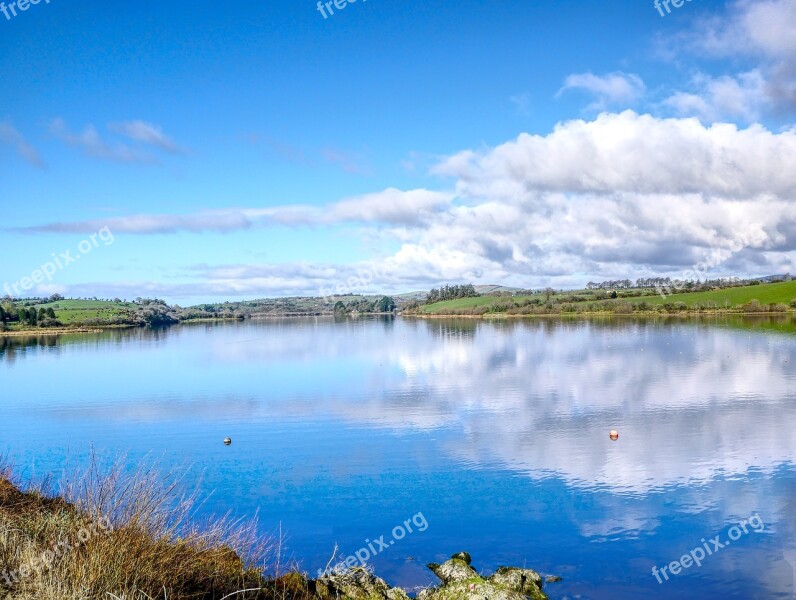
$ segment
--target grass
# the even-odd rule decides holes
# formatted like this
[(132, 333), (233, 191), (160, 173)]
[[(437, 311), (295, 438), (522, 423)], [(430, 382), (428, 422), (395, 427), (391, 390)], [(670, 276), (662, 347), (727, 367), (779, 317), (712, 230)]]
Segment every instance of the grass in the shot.
[(142, 464), (131, 474), (122, 469), (122, 460), (102, 472), (94, 456), (88, 469), (59, 483), (59, 496), (48, 493), (52, 486), (44, 484), (23, 491), (9, 468), (0, 465), (0, 599), (11, 600), (343, 600), (347, 598), (362, 600), (410, 600), (403, 590), (392, 588), (374, 576), (369, 568), (355, 567), (343, 573), (311, 580), (294, 565), (281, 565), (281, 536), (264, 540), (257, 535), (256, 522), (233, 521), (226, 517), (207, 520), (199, 527), (192, 520), (197, 505), (195, 495), (179, 495), (180, 481), (174, 474), (159, 477), (151, 467)]
[(131, 303), (95, 300), (62, 300), (57, 302), (41, 304), (35, 307), (40, 308), (53, 308), (56, 314), (56, 318), (65, 325), (79, 324), (89, 320), (97, 319), (110, 320), (129, 316), (130, 312), (135, 310), (135, 305)]
[(676, 294), (664, 299), (659, 295), (643, 299), (652, 304), (663, 304), (667, 302), (682, 302), (689, 306), (701, 303), (714, 302), (720, 306), (735, 307), (757, 300), (762, 304), (782, 304), (789, 305), (792, 300), (796, 299), (796, 280), (788, 282), (756, 285), (694, 293)]
[[(611, 310), (612, 305), (619, 301), (634, 303), (644, 302), (656, 308), (668, 303), (684, 303), (688, 308), (698, 305), (714, 305), (718, 308), (736, 309), (753, 300), (759, 301), (761, 305), (782, 304), (789, 306), (796, 297), (796, 280), (788, 282), (756, 285), (693, 293), (675, 294), (663, 298), (659, 294), (622, 298), (622, 291), (618, 300), (594, 300), (590, 291), (570, 291), (552, 296), (552, 300), (562, 302), (556, 306), (562, 307), (568, 304), (575, 307), (582, 307), (584, 302), (570, 303), (561, 301), (565, 296), (574, 295), (589, 298), (588, 302), (597, 302), (602, 309)], [(494, 304), (500, 305), (509, 302), (520, 304), (527, 300), (539, 300), (544, 298), (539, 294), (528, 296), (485, 296), (444, 301), (420, 307), (419, 314), (440, 315), (450, 314), (457, 311), (479, 309), (488, 309)]]
[[(106, 600), (113, 598), (128, 600), (219, 600), (231, 594), (238, 599), (301, 600), (305, 597), (294, 576), (266, 577), (265, 565), (276, 556), (276, 572), (278, 576), (278, 545), (257, 538), (255, 525), (222, 518), (211, 521), (201, 528), (190, 523), (196, 505), (194, 497), (177, 495), (179, 480), (171, 475), (163, 479), (144, 467), (126, 476), (119, 462), (103, 476), (93, 460), (92, 466), (81, 475), (64, 480), (59, 487), (59, 498), (47, 493), (48, 485), (23, 492), (14, 482), (10, 469), (0, 470), (0, 598), (12, 600)], [(257, 559), (259, 567), (243, 558)]]

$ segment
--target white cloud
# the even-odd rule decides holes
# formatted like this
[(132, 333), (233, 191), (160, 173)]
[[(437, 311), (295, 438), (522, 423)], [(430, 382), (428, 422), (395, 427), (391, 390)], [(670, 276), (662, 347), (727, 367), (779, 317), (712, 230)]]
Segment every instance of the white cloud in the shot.
[(469, 197), (501, 197), (522, 196), (531, 191), (544, 192), (668, 194), (703, 194), (742, 198), (767, 194), (785, 198), (796, 198), (796, 135), (790, 132), (775, 134), (758, 125), (742, 130), (731, 124), (717, 124), (707, 128), (694, 119), (662, 119), (626, 111), (619, 114), (602, 114), (592, 121), (575, 120), (560, 124), (547, 136), (521, 134), (517, 139), (478, 154), (466, 150), (451, 156), (436, 168), (437, 173), (455, 177), (458, 182), (458, 192)]
[(715, 122), (727, 117), (748, 122), (759, 120), (764, 109), (769, 107), (765, 91), (766, 85), (765, 79), (757, 69), (734, 76), (725, 76), (715, 77), (700, 75), (694, 78), (695, 93), (678, 91), (665, 100), (664, 104), (674, 109), (677, 114), (683, 116), (697, 116), (709, 122)]
[(607, 110), (610, 106), (621, 105), (622, 109), (632, 104), (642, 97), (645, 91), (645, 86), (642, 80), (638, 75), (619, 72), (616, 72), (601, 76), (590, 73), (573, 74), (567, 77), (562, 88), (558, 91), (557, 97), (569, 89), (579, 89), (588, 92), (596, 98), (587, 108), (587, 110)]
[(116, 233), (141, 234), (171, 234), (181, 232), (229, 232), (248, 229), (254, 226), (279, 225), (333, 225), (339, 223), (359, 223), (419, 226), (437, 212), (444, 210), (454, 198), (452, 194), (421, 189), (405, 191), (389, 188), (383, 191), (350, 198), (322, 207), (303, 205), (287, 205), (264, 209), (255, 208), (216, 210), (184, 215), (134, 215), (74, 222), (59, 222), (19, 229), (15, 231), (34, 233), (92, 233), (106, 226)]
[(697, 115), (710, 120), (725, 118), (739, 118), (749, 122), (756, 120), (764, 112), (796, 114), (796, 0), (737, 0), (728, 6), (726, 15), (697, 22), (692, 31), (668, 41), (668, 47), (686, 46), (692, 55), (738, 59), (751, 59), (759, 61), (757, 68), (744, 72), (722, 76), (700, 75), (692, 89), (676, 91), (666, 102), (681, 114)]
[[(28, 229), (33, 232), (93, 232), (106, 225), (116, 233), (169, 233), (179, 231), (230, 231), (268, 225), (328, 227), (343, 223), (360, 224), (363, 235), (397, 244), (398, 250), (378, 261), (378, 283), (391, 290), (417, 289), (423, 284), (459, 281), (541, 287), (582, 285), (590, 279), (668, 275), (677, 277), (697, 263), (716, 256), (714, 275), (763, 274), (796, 270), (796, 131), (774, 133), (759, 125), (743, 129), (731, 124), (704, 125), (696, 119), (661, 119), (628, 111), (618, 114), (602, 114), (592, 121), (576, 120), (559, 124), (547, 135), (522, 134), (514, 140), (480, 151), (464, 150), (441, 161), (434, 172), (452, 179), (455, 192), (389, 189), (344, 200), (322, 207), (297, 205), (204, 212), (191, 215), (142, 215), (73, 223), (57, 223)], [(293, 293), (299, 289), (316, 294), (319, 287), (333, 287), (347, 279), (353, 267), (325, 264), (321, 255), (314, 264), (301, 265), (273, 266), (230, 266), (225, 274), (212, 274), (213, 289), (233, 293)], [(206, 282), (212, 273), (201, 273)]]

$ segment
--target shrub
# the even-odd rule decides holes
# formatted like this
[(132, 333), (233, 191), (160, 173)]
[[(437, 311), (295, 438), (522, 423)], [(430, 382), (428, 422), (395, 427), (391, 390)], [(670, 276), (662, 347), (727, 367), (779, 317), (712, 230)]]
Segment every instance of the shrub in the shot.
[(790, 302), (791, 309), (792, 308), (796, 309), (796, 298)]
[(767, 308), (760, 304), (761, 303), (757, 300), (754, 299), (749, 302), (743, 305), (742, 308), (744, 312), (751, 313), (766, 312)]
[(614, 304), (612, 308), (615, 314), (620, 314), (625, 315), (633, 313), (633, 305), (627, 302), (619, 302)]
[(271, 558), (271, 548), (257, 539), (255, 524), (237, 523), (224, 518), (209, 522), (201, 529), (189, 523), (195, 515), (195, 498), (183, 498), (178, 490), (178, 478), (173, 475), (161, 478), (151, 466), (142, 466), (130, 475), (125, 474), (121, 462), (102, 475), (94, 462), (85, 473), (64, 480), (59, 487), (62, 497), (51, 497), (43, 491), (22, 491), (10, 481), (8, 472), (0, 473), (0, 564), (9, 571), (18, 571), (46, 552), (52, 554), (54, 540), (71, 540), (72, 544), (53, 558), (47, 569), (39, 569), (10, 583), (11, 589), (0, 584), (0, 596), (11, 598), (56, 598), (68, 600), (109, 598), (111, 592), (125, 598), (167, 598), (171, 600), (187, 600), (191, 598), (219, 598), (241, 589), (269, 585), (262, 569), (250, 566), (242, 556), (258, 561)]

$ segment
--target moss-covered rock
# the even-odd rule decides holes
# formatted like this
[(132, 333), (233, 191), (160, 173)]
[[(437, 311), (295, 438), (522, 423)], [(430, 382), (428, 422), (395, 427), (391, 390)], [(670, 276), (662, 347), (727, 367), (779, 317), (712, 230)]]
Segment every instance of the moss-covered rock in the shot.
[(524, 569), (508, 567), (500, 567), (488, 580), (492, 582), (518, 592), (536, 600), (537, 598), (541, 599), (546, 597), (542, 592), (543, 580), (540, 574), (530, 569)]
[(375, 576), (368, 570), (362, 567), (356, 567), (344, 573), (325, 575), (314, 582), (317, 595), (322, 599), (373, 600), (409, 600), (407, 594), (399, 588), (392, 588), (383, 580)]
[(434, 563), (427, 565), (442, 581), (442, 585), (426, 590), (417, 595), (419, 600), (547, 600), (547, 596), (542, 592), (543, 579), (535, 570), (507, 567), (501, 567), (491, 576), (483, 578), (472, 568), (470, 554), (461, 551), (441, 565)]
[(460, 559), (464, 561), (467, 565), (471, 565), (472, 561), (471, 556), (468, 552), (463, 551), (455, 554), (450, 557), (453, 559)]
[(461, 558), (457, 558), (455, 556), (442, 564), (431, 563), (426, 566), (445, 583), (468, 580), (479, 577), (477, 572), (470, 566), (470, 563)]

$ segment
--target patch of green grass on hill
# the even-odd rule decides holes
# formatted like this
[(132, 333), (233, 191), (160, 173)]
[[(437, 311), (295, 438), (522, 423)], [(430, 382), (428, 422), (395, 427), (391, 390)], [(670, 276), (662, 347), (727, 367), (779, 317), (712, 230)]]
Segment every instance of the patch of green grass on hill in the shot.
[(788, 282), (756, 285), (693, 293), (676, 294), (663, 298), (659, 295), (643, 298), (643, 300), (651, 304), (662, 304), (672, 302), (682, 302), (689, 306), (711, 302), (718, 304), (720, 308), (726, 307), (731, 308), (756, 300), (765, 305), (773, 303), (789, 305), (792, 300), (796, 299), (796, 280)]
[(488, 307), (494, 303), (504, 302), (508, 300), (520, 303), (526, 299), (542, 299), (543, 295), (538, 295), (506, 296), (489, 296), (471, 297), (439, 302), (421, 307), (421, 312), (427, 314), (444, 314), (452, 310), (467, 308), (475, 308), (484, 306)]
[(36, 308), (53, 308), (56, 314), (56, 318), (65, 325), (75, 324), (94, 319), (111, 320), (117, 318), (129, 316), (130, 312), (135, 310), (135, 304), (131, 303), (96, 300), (61, 300), (59, 301), (36, 305)]
[[(612, 306), (618, 302), (637, 303), (644, 302), (655, 307), (669, 303), (673, 304), (681, 302), (690, 308), (696, 305), (707, 305), (712, 303), (719, 309), (735, 309), (754, 300), (765, 306), (772, 304), (782, 304), (789, 306), (796, 297), (796, 281), (756, 285), (693, 293), (673, 294), (664, 298), (658, 294), (646, 295), (638, 297), (622, 297), (625, 292), (619, 291), (619, 300), (589, 300), (605, 310), (611, 310)], [(510, 297), (500, 296), (484, 296), (452, 300), (421, 306), (419, 310), (420, 314), (438, 315), (449, 314), (460, 309), (474, 309), (508, 302), (513, 302), (521, 305), (526, 300), (543, 300), (544, 296), (537, 294)], [(572, 295), (590, 298), (593, 292), (582, 290), (559, 293), (552, 296), (553, 302), (557, 299), (562, 303), (553, 305), (560, 308), (569, 304), (560, 300), (565, 297)], [(584, 306), (581, 301), (574, 306)], [(650, 290), (645, 290), (645, 294), (650, 294)]]

